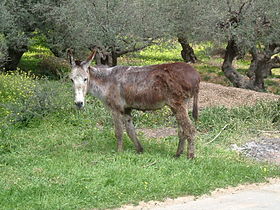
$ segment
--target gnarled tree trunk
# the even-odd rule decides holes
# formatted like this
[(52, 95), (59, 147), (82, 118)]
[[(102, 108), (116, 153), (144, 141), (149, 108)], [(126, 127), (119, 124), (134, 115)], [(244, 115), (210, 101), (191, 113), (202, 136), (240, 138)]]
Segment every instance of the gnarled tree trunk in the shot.
[(96, 58), (95, 56), (96, 64), (99, 65), (104, 65), (112, 67), (112, 66), (116, 66), (117, 64), (117, 59), (118, 57), (116, 53), (112, 52), (107, 52), (105, 53), (97, 53)]
[(22, 56), (27, 50), (27, 46), (23, 46), (23, 47), (15, 49), (10, 47), (8, 49), (8, 59), (6, 63), (4, 65), (4, 71), (11, 71), (16, 70)]
[(261, 91), (265, 90), (264, 80), (269, 74), (272, 68), (280, 67), (280, 61), (279, 57), (270, 58), (279, 51), (277, 47), (271, 47), (268, 49), (260, 51), (256, 50), (255, 48), (251, 50), (252, 58), (251, 64), (247, 74), (248, 77), (244, 76), (237, 71), (233, 66), (233, 62), (234, 58), (238, 55), (238, 47), (233, 39), (229, 40), (226, 49), (225, 57), (224, 61), (222, 65), (222, 69), (225, 75), (235, 87), (249, 89), (257, 91)]
[(233, 61), (238, 54), (238, 48), (234, 40), (229, 40), (226, 49), (224, 61), (222, 65), (222, 69), (225, 75), (235, 87), (243, 88), (248, 89), (254, 89), (253, 84), (253, 82), (238, 72), (233, 66)]
[(195, 56), (193, 48), (190, 46), (188, 41), (187, 38), (186, 38), (182, 36), (178, 36), (178, 41), (181, 45), (182, 47), (181, 55), (184, 61), (187, 62), (196, 63), (197, 59), (197, 57)]
[(261, 51), (261, 52), (254, 48), (250, 51), (250, 52), (252, 56), (252, 59), (250, 67), (247, 73), (248, 77), (254, 80), (254, 85), (261, 89), (264, 89), (264, 79), (268, 77), (268, 76), (272, 74), (271, 70), (274, 68), (279, 68), (280, 66), (280, 59), (278, 56), (272, 57), (273, 54), (276, 54), (277, 50), (277, 48), (275, 52), (274, 50), (276, 49), (271, 48)]

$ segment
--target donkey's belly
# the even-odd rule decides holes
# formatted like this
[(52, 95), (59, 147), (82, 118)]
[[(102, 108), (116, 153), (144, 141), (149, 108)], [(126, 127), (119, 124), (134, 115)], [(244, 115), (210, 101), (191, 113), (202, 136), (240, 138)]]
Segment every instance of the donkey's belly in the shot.
[(162, 102), (160, 103), (149, 104), (143, 103), (138, 103), (130, 104), (126, 107), (129, 108), (145, 111), (152, 110), (154, 110), (161, 109), (165, 104), (166, 103)]
[(140, 110), (154, 110), (162, 108), (166, 103), (165, 98), (162, 94), (154, 94), (151, 92), (141, 93), (137, 92), (139, 93), (132, 95), (129, 96), (131, 97), (126, 97), (126, 100), (127, 108), (139, 109)]

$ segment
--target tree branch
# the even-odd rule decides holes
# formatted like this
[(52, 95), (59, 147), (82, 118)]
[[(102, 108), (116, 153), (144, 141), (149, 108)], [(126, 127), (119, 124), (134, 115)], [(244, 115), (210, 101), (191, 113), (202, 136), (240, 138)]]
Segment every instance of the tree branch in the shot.
[(133, 48), (120, 51), (116, 52), (116, 53), (118, 57), (127, 53), (131, 52), (135, 52), (143, 49), (151, 45), (153, 43), (149, 43), (142, 46), (138, 47), (137, 48), (134, 44)]
[[(137, 47), (136, 46), (137, 43), (135, 41), (132, 47), (128, 49), (121, 50), (117, 50), (116, 53), (118, 57), (127, 53), (131, 52), (135, 52), (143, 49), (153, 44), (154, 44), (154, 42), (158, 37), (154, 38), (143, 38), (142, 41), (144, 41), (141, 46)], [(127, 40), (121, 40), (127, 44), (129, 44), (130, 42)], [(131, 43), (132, 44), (132, 41)]]

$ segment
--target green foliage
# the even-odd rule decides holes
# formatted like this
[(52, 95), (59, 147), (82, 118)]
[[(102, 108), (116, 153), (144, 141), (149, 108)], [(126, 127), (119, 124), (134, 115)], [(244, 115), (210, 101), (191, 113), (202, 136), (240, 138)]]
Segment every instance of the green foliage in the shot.
[[(2, 60), (0, 55), (0, 67), (5, 64), (9, 59), (15, 59), (14, 54), (20, 52), (22, 53), (26, 51), (29, 44), (29, 41), (32, 36), (38, 22), (38, 21), (35, 17), (34, 11), (32, 12), (35, 2), (32, 0), (23, 1), (13, 0), (2, 0), (0, 4), (0, 43), (1, 55), (2, 53), (6, 56)], [(14, 62), (19, 62), (20, 56), (17, 61)], [(5, 41), (4, 46), (3, 45), (3, 40)], [(15, 69), (8, 69), (11, 70), (17, 70)]]
[(7, 59), (7, 42), (3, 34), (0, 33), (0, 68), (1, 68), (3, 64)]
[[(63, 95), (65, 86), (61, 86), (59, 82), (51, 82), (47, 80), (43, 79), (39, 80), (34, 76), (30, 74), (23, 72), (18, 71), (7, 74), (0, 74), (0, 96), (1, 102), (0, 106), (1, 126), (6, 127), (12, 124), (27, 124), (34, 118), (41, 118), (47, 114), (51, 112), (55, 112), (62, 109), (68, 104), (64, 102), (65, 95)], [(61, 102), (65, 103), (63, 107)]]
[(39, 75), (43, 75), (46, 76), (51, 79), (62, 79), (68, 76), (68, 75), (70, 71), (70, 67), (67, 61), (63, 59), (55, 57), (46, 56), (42, 58), (42, 59), (38, 64), (37, 72), (35, 72)]
[(212, 40), (215, 42), (224, 42), (231, 39), (235, 40), (241, 52), (246, 52), (254, 47), (261, 49), (271, 44), (279, 42), (279, 30), (277, 29), (279, 24), (279, 12), (276, 6), (280, 3), (276, 0), (268, 1), (256, 0), (252, 1), (234, 0), (231, 1), (223, 0), (221, 1), (212, 1), (208, 4), (202, 4), (204, 13), (199, 14), (200, 21), (199, 28), (200, 34), (203, 34), (206, 40)]
[(152, 40), (163, 37), (166, 30), (162, 25), (165, 20), (165, 16), (160, 12), (162, 5), (160, 1), (148, 0), (127, 0), (123, 1), (117, 0), (95, 1), (94, 3), (88, 0), (79, 2), (73, 0), (63, 1), (59, 4), (51, 0), (38, 4), (37, 8), (43, 15), (46, 24), (40, 26), (39, 28), (46, 36), (49, 47), (56, 50), (59, 55), (64, 55), (65, 49), (71, 47), (76, 49), (78, 56), (82, 56), (86, 49), (95, 45), (104, 46), (108, 51), (123, 54), (127, 51), (132, 51), (136, 48), (140, 48), (152, 42)]
[(30, 99), (34, 94), (35, 88), (37, 84), (35, 78), (27, 73), (18, 71), (17, 72), (13, 72), (5, 74), (0, 74), (0, 99), (1, 103), (0, 110), (0, 117), (1, 121), (6, 120), (9, 118), (8, 121), (13, 122), (15, 121), (14, 117), (15, 117), (19, 116), (21, 111), (25, 111), (26, 110), (20, 108), (17, 110), (13, 110), (14, 107), (21, 107), (23, 101), (26, 101)]

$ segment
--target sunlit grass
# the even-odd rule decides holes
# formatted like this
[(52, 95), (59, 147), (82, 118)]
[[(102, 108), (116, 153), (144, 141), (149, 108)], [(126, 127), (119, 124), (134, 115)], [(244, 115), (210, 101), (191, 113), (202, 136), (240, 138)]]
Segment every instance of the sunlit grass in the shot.
[(145, 49), (139, 52), (135, 53), (131, 53), (127, 55), (120, 58), (119, 60), (119, 64), (122, 65), (136, 65), (134, 66), (150, 65), (159, 64), (167, 62), (174, 62), (183, 61), (181, 57), (180, 52), (181, 50), (179, 45), (178, 44), (170, 45), (166, 44), (164, 48), (162, 45), (155, 45), (148, 47)]
[(280, 68), (274, 68), (276, 69), (272, 69), (273, 76), (274, 75), (278, 77), (280, 77)]
[(30, 71), (34, 73), (37, 71), (39, 62), (42, 60), (43, 56), (53, 56), (52, 52), (47, 48), (39, 45), (32, 45), (27, 52), (24, 53), (21, 59), (19, 66), (19, 68), (26, 71)]

